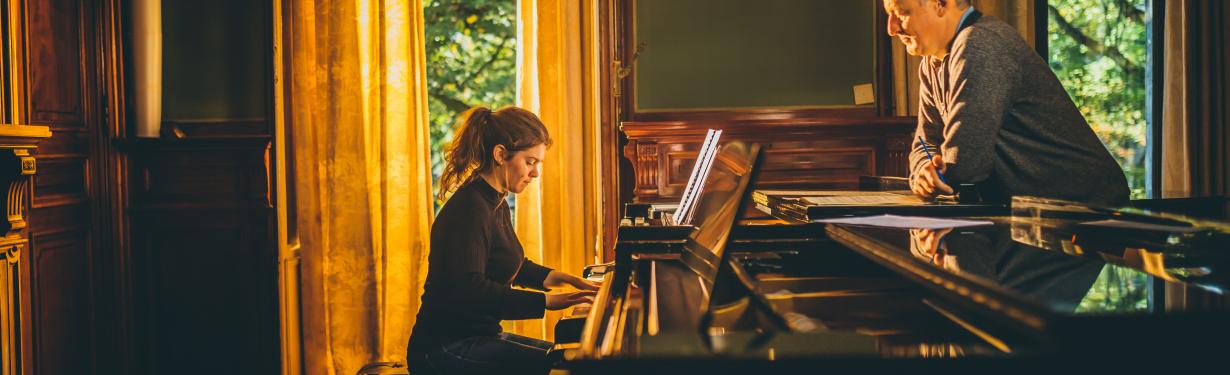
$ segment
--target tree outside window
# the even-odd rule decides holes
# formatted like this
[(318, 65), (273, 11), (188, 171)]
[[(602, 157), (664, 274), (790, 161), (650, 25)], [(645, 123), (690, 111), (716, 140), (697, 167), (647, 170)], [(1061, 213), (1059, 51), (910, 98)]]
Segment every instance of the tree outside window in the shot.
[[(433, 193), (439, 188), (436, 182), (443, 168), (443, 152), (453, 135), (454, 125), (460, 113), (473, 106), (482, 105), (495, 109), (515, 103), (516, 90), (516, 0), (429, 0), (424, 3), (428, 103), (429, 108), (431, 164), (433, 179)], [(436, 202), (436, 210), (443, 202)]]
[(1146, 71), (1148, 67), (1148, 25), (1151, 21), (1147, 7), (1147, 0), (1052, 0), (1047, 2), (1048, 61), (1081, 112), (1125, 172), (1133, 199), (1148, 198), (1146, 135), (1148, 128)]

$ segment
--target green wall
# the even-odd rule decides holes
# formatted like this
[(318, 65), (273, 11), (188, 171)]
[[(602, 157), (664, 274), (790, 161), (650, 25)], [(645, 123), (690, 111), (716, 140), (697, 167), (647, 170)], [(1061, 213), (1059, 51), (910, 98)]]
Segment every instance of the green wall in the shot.
[(271, 35), (267, 1), (237, 0), (163, 0), (163, 120), (216, 119), (249, 119), (266, 117), (270, 81), (267, 71), (272, 54), (268, 40)]
[(853, 85), (874, 82), (874, 70), (875, 0), (635, 0), (635, 44), (647, 44), (635, 64), (636, 105), (639, 111), (724, 108), (853, 106)]

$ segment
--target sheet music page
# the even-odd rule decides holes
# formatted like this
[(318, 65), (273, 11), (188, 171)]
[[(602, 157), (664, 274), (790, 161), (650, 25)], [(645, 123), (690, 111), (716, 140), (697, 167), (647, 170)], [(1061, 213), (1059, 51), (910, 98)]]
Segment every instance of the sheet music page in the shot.
[(921, 205), (929, 203), (921, 198), (913, 195), (906, 195), (884, 192), (853, 192), (857, 194), (837, 194), (818, 196), (805, 196), (800, 199), (809, 204), (821, 206), (848, 205)]
[(992, 221), (976, 220), (969, 220), (942, 218), (890, 215), (878, 215), (865, 217), (820, 219), (813, 222), (824, 223), (845, 224), (910, 229), (942, 229), (989, 225), (993, 225)]
[(708, 129), (705, 138), (699, 151), (687, 184), (681, 196), (679, 207), (686, 209), (689, 205), (691, 196), (696, 187), (703, 163), (701, 162), (707, 153), (707, 150), (710, 146), (716, 132), (714, 129)]
[(675, 213), (674, 218), (679, 224), (684, 225), (690, 224), (692, 217), (692, 213), (703, 191), (705, 182), (712, 164), (717, 152), (719, 140), (723, 130), (718, 130), (710, 129), (706, 140), (698, 154), (694, 170), (697, 174), (693, 176), (695, 180), (691, 180), (685, 190), (679, 209)]

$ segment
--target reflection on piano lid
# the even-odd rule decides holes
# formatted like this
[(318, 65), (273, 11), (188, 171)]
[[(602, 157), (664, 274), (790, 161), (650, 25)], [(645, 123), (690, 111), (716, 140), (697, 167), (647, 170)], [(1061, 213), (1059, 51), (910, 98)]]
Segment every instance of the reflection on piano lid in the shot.
[[(698, 275), (703, 281), (702, 285), (707, 292), (712, 290), (735, 221), (749, 194), (748, 188), (755, 176), (760, 153), (760, 145), (737, 142), (726, 143), (715, 156), (694, 211), (695, 229), (687, 238), (681, 258), (684, 264)], [(707, 299), (701, 307), (709, 305)]]

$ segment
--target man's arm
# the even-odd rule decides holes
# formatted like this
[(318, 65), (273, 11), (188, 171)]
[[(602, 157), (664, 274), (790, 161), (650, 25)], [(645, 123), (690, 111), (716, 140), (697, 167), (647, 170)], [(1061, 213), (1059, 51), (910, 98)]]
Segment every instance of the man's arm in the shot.
[(912, 147), (909, 156), (911, 178), (918, 175), (920, 170), (930, 161), (919, 142), (920, 137), (933, 145), (940, 145), (943, 141), (943, 124), (936, 102), (933, 97), (933, 87), (932, 80), (936, 79), (930, 72), (928, 67), (930, 58), (925, 58), (919, 65), (918, 74), (920, 83), (919, 96), (918, 123), (915, 134), (911, 142)]
[(945, 176), (950, 183), (970, 183), (985, 180), (991, 173), (996, 156), (994, 150), (1002, 124), (1012, 103), (1011, 95), (1018, 82), (1020, 67), (999, 41), (997, 35), (972, 29), (964, 43), (956, 43), (949, 57), (949, 78), (952, 90), (949, 94), (954, 100), (951, 108), (946, 115), (943, 142), (939, 147), (946, 165)]

